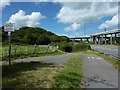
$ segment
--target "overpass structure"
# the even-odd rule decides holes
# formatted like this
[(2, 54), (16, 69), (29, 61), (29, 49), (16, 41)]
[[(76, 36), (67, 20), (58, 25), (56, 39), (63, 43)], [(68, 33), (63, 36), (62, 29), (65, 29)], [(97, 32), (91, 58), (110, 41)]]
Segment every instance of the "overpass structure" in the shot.
[(79, 39), (79, 40), (83, 41), (83, 39), (87, 40), (89, 42), (90, 37), (71, 37), (73, 38), (69, 38), (69, 39), (74, 41)]
[[(108, 39), (110, 41), (110, 44), (113, 44), (113, 43), (116, 44), (117, 43), (116, 40), (117, 40), (117, 38), (120, 38), (120, 29), (112, 30), (111, 31), (101, 32), (102, 33), (94, 34), (94, 35), (90, 35), (91, 42), (95, 43), (96, 44), (102, 43), (103, 44), (103, 43), (106, 44), (107, 41)], [(113, 38), (115, 39), (113, 40)], [(108, 36), (109, 35), (109, 36)], [(114, 42), (113, 42), (114, 41)]]
[[(120, 29), (115, 29), (117, 30), (113, 30), (99, 33), (98, 34), (90, 35), (90, 37), (84, 37), (86, 36), (82, 37), (76, 37), (68, 38), (73, 41), (78, 40), (78, 39), (82, 41), (83, 39), (87, 41), (87, 42), (91, 42), (95, 44), (101, 44), (99, 43), (106, 44), (109, 39), (110, 43), (110, 44), (114, 44), (112, 43), (117, 44), (117, 38), (120, 38)], [(113, 39), (114, 37), (114, 41)]]

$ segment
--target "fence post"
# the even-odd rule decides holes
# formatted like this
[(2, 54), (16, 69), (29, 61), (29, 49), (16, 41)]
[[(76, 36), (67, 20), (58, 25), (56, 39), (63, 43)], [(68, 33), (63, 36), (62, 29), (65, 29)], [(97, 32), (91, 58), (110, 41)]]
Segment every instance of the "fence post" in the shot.
[(36, 51), (36, 44), (34, 44), (34, 55)]
[(16, 57), (17, 48), (17, 44), (15, 47), (15, 53), (14, 51)]
[(48, 53), (49, 48), (49, 44), (46, 48), (46, 52)]

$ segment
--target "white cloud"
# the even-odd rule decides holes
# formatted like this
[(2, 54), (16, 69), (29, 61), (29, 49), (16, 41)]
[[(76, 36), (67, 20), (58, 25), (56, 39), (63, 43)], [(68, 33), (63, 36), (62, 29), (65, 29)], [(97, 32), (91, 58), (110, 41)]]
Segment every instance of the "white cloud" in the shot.
[[(71, 24), (76, 23), (82, 25), (86, 23), (91, 23), (92, 21), (96, 21), (101, 19), (102, 18), (106, 16), (111, 16), (117, 14), (118, 10), (118, 3), (114, 2), (110, 3), (111, 2), (76, 2), (78, 3), (74, 2), (62, 2), (61, 1), (62, 7), (56, 16), (56, 17), (58, 20), (58, 22), (60, 22), (64, 24)], [(70, 27), (64, 29), (67, 31), (70, 31), (66, 29), (70, 29), (71, 25)], [(72, 31), (77, 31), (75, 30), (74, 30)]]
[(114, 15), (116, 16), (113, 16), (111, 20), (108, 20), (103, 23), (99, 26), (99, 29), (104, 29), (106, 26), (106, 28), (110, 28), (114, 27), (117, 28), (118, 24), (118, 15)]
[(79, 29), (80, 28), (80, 24), (74, 23), (70, 26), (65, 28), (64, 31), (69, 32), (75, 31)]
[(36, 27), (40, 25), (40, 20), (45, 18), (45, 16), (44, 16), (39, 12), (32, 12), (31, 15), (25, 15), (25, 11), (21, 10), (19, 10), (19, 12), (15, 14), (11, 15), (11, 17), (10, 17), (8, 22), (16, 23), (15, 24), (15, 28), (17, 29), (24, 26)]
[(52, 0), (50, 1), (57, 2), (118, 2), (120, 0)]
[(0, 10), (1, 10), (7, 6), (8, 5), (10, 5), (10, 0), (1, 0), (0, 3)]

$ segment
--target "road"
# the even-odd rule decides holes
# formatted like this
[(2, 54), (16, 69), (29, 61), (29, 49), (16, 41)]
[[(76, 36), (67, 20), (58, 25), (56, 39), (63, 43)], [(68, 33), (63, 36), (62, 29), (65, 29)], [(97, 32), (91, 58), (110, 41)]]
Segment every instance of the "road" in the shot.
[(84, 56), (85, 60), (84, 58), (83, 68), (84, 66), (84, 83), (85, 81), (84, 87), (87, 88), (118, 88), (118, 70), (117, 70), (114, 68), (107, 62), (102, 58), (96, 55), (84, 54), (81, 55)]
[(120, 59), (120, 56), (119, 53), (120, 55), (119, 51), (120, 47), (118, 46), (113, 46), (107, 45), (109, 46), (105, 45), (91, 45), (91, 49), (99, 51), (104, 53), (115, 57)]

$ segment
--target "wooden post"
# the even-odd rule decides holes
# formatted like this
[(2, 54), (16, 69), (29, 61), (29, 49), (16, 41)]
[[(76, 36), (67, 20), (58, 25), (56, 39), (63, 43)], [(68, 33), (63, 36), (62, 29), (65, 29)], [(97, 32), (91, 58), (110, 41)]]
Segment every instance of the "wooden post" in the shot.
[(36, 43), (34, 46), (34, 55), (36, 52)]

